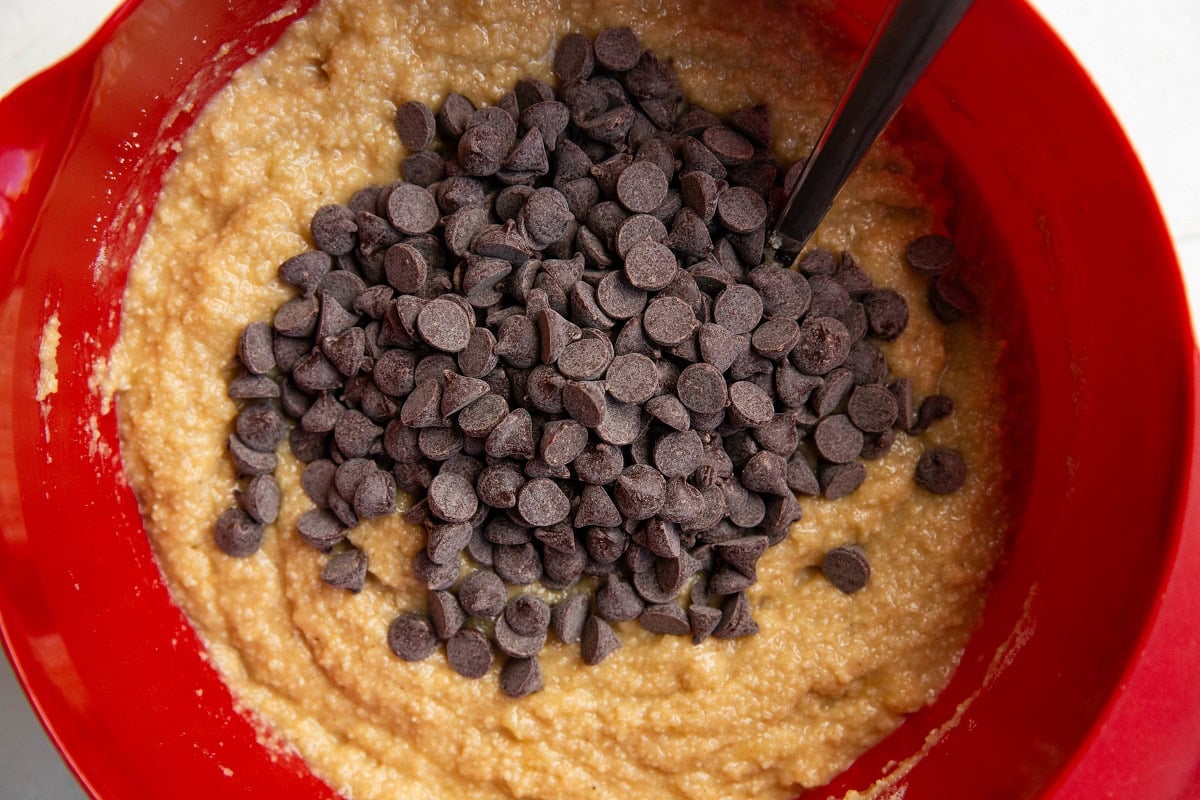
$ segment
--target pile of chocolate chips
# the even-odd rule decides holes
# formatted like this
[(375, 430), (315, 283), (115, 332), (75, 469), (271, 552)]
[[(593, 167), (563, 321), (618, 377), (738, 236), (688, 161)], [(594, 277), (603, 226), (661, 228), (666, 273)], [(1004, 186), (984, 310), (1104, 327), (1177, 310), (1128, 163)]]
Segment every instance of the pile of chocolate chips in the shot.
[[(787, 185), (770, 152), (768, 109), (759, 105), (719, 117), (684, 101), (672, 70), (624, 28), (563, 38), (553, 61), (560, 89), (526, 78), (491, 108), (450, 93), (436, 115), (416, 101), (401, 105), (395, 123), (408, 154), (398, 183), (358, 191), (347, 204), (322, 207), (311, 220), (314, 249), (286, 260), (278, 274), (300, 292), (267, 322), (252, 323), (241, 335), (238, 355), (243, 369), (228, 391), (243, 402), (228, 449), (243, 483), (239, 502), (216, 522), (216, 542), (231, 556), (255, 553), (280, 504), (275, 451), (285, 437), (305, 468), (301, 485), (316, 506), (297, 522), (302, 540), (329, 555), (321, 577), (332, 586), (358, 592), (367, 578), (367, 556), (346, 538), (358, 521), (395, 512), (397, 488), (419, 499), (405, 516), (422, 524), (428, 537), (412, 568), (429, 589), (428, 613), (403, 613), (388, 627), (388, 644), (402, 660), (423, 660), (443, 641), (450, 666), (466, 677), (481, 677), (502, 653), (501, 689), (516, 697), (542, 688), (537, 656), (551, 630), (564, 643), (580, 643), (584, 663), (596, 665), (621, 645), (612, 624), (637, 619), (646, 630), (701, 641), (756, 633), (747, 597), (759, 559), (802, 515), (795, 494), (841, 498), (855, 491), (867, 475), (863, 461), (883, 456), (899, 431), (916, 435), (953, 408), (944, 396), (927, 397), (914, 415), (910, 382), (892, 375), (876, 340), (894, 340), (908, 324), (908, 306), (900, 293), (874, 285), (850, 255), (811, 250), (793, 271), (764, 250), (765, 232)], [(949, 316), (971, 310), (969, 294), (935, 288), (954, 255), (949, 239), (931, 235), (911, 244), (909, 263), (935, 278), (931, 299)], [(914, 478), (933, 493), (955, 491), (966, 469), (953, 450), (930, 449)], [(842, 592), (862, 589), (871, 573), (863, 550), (848, 545), (825, 556), (825, 575)], [(552, 608), (531, 586), (565, 594)]]

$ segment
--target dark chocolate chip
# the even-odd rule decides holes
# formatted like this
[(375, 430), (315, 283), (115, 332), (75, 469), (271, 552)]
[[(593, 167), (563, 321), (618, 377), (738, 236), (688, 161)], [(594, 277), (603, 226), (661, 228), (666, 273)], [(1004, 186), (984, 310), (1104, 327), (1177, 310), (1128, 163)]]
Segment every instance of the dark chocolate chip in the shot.
[(482, 618), (493, 618), (502, 612), (507, 600), (507, 594), (503, 580), (495, 573), (484, 569), (470, 573), (463, 581), (458, 590), (458, 599), (464, 611), (470, 616)]
[[(678, 270), (677, 258), (666, 245), (648, 239), (640, 242), (632, 247), (625, 258), (624, 273), (629, 285), (637, 289), (649, 291), (657, 291), (667, 286), (674, 278)], [(598, 299), (606, 312), (617, 318), (625, 318), (608, 308), (601, 295)]]
[(636, 619), (645, 606), (632, 585), (614, 575), (610, 575), (602, 587), (595, 593), (596, 612), (600, 619), (610, 622), (621, 622)]
[(596, 36), (594, 47), (595, 60), (602, 66), (615, 72), (623, 72), (632, 69), (638, 62), (641, 52), (641, 46), (635, 33), (628, 27), (606, 29)]
[(588, 615), (588, 609), (589, 603), (587, 595), (576, 593), (569, 595), (555, 605), (551, 615), (551, 629), (562, 642), (568, 644), (573, 644), (580, 641)]
[(767, 217), (767, 209), (763, 198), (750, 188), (739, 186), (734, 186), (721, 193), (717, 201), (717, 216), (727, 229), (737, 234), (746, 234), (761, 228), (765, 225)]
[(364, 552), (355, 548), (350, 549), (333, 555), (322, 568), (321, 579), (327, 584), (335, 588), (347, 590), (353, 593), (357, 593), (361, 591), (365, 583), (368, 565), (368, 557)]
[(505, 695), (514, 699), (518, 699), (540, 691), (544, 687), (542, 673), (539, 663), (535, 657), (528, 658), (509, 658), (502, 669), (500, 675), (500, 686)]
[(881, 289), (868, 292), (861, 298), (870, 331), (873, 335), (886, 341), (891, 341), (897, 338), (907, 325), (909, 315), (907, 302), (898, 292), (888, 289)]
[(848, 416), (840, 414), (827, 417), (817, 424), (813, 436), (813, 440), (819, 453), (822, 457), (835, 464), (846, 463), (857, 457), (861, 452), (864, 441), (862, 432), (855, 426)]
[(613, 358), (613, 346), (607, 338), (585, 337), (567, 344), (558, 358), (557, 365), (563, 376), (571, 380), (580, 381), (594, 380), (603, 376)]
[(661, 603), (646, 607), (639, 616), (638, 619), (643, 628), (653, 633), (672, 635), (686, 635), (692, 632), (687, 614), (682, 607), (675, 603)]
[(653, 341), (664, 346), (673, 347), (683, 342), (693, 334), (698, 324), (695, 313), (687, 303), (677, 297), (661, 294), (647, 305), (643, 321), (643, 325), (646, 335)]
[(588, 442), (587, 429), (576, 421), (568, 419), (551, 420), (544, 426), (539, 446), (542, 459), (551, 466), (564, 466), (575, 460), (583, 451)]
[(822, 571), (827, 580), (840, 591), (846, 594), (852, 594), (864, 588), (869, 581), (871, 572), (869, 563), (863, 550), (857, 545), (848, 545), (831, 549), (824, 557), (822, 563)]
[(513, 585), (527, 585), (535, 582), (542, 576), (543, 564), (534, 546), (529, 543), (519, 545), (497, 545), (494, 549), (494, 567), (498, 575), (507, 583)]
[(800, 328), (800, 335), (797, 343), (790, 356), (796, 367), (810, 375), (823, 375), (845, 362), (851, 347), (849, 332), (841, 322), (831, 317), (809, 317)]
[(555, 481), (545, 478), (538, 478), (528, 482), (521, 488), (518, 496), (517, 509), (526, 522), (535, 527), (546, 527), (564, 520), (570, 512), (570, 501)]
[(706, 606), (693, 604), (688, 610), (688, 618), (691, 631), (693, 644), (699, 644), (706, 640), (715, 630), (722, 620), (722, 613), (719, 609)]
[(264, 534), (263, 526), (242, 509), (234, 507), (227, 510), (219, 516), (214, 526), (214, 540), (218, 547), (227, 555), (238, 558), (250, 557), (260, 549)]
[(436, 132), (436, 122), (433, 114), (427, 106), (417, 101), (407, 101), (399, 106), (396, 113), (395, 126), (404, 147), (411, 151), (420, 151), (429, 147)]
[(318, 549), (326, 551), (345, 538), (346, 528), (335, 515), (324, 509), (313, 509), (304, 513), (297, 521), (297, 531), (304, 542)]
[(329, 254), (320, 250), (315, 250), (301, 253), (288, 259), (281, 264), (279, 270), (279, 277), (284, 282), (302, 289), (307, 294), (314, 293), (321, 280), (332, 268), (333, 261)]
[(864, 465), (856, 460), (848, 463), (823, 465), (819, 471), (819, 480), (825, 499), (834, 500), (847, 496), (857, 490), (866, 478), (866, 469)]
[(749, 602), (743, 591), (728, 597), (721, 604), (721, 619), (712, 634), (715, 638), (732, 639), (752, 635), (758, 633), (759, 627), (752, 617)]
[(966, 480), (966, 464), (960, 453), (956, 450), (945, 448), (935, 448), (926, 451), (919, 460), (916, 468), (915, 479), (918, 485), (935, 494), (949, 494), (961, 488)]
[(616, 503), (625, 518), (631, 520), (648, 519), (656, 514), (664, 502), (666, 482), (664, 476), (657, 470), (650, 466), (636, 464), (624, 470), (616, 480), (613, 494)]
[(948, 274), (942, 274), (930, 286), (929, 299), (933, 310), (941, 321), (951, 324), (976, 314), (978, 310), (978, 303), (972, 294), (957, 280)]
[(494, 426), (488, 434), (485, 447), (488, 455), (494, 458), (504, 458), (514, 456), (527, 459), (534, 457), (534, 446), (532, 424), (532, 419), (527, 409), (519, 408), (510, 412)]
[(357, 226), (354, 217), (354, 213), (344, 206), (336, 205), (327, 205), (318, 209), (311, 221), (310, 229), (314, 244), (317, 248), (331, 255), (345, 255), (352, 251), (356, 243)]
[(387, 636), (388, 644), (393, 653), (403, 660), (413, 662), (420, 661), (431, 655), (437, 644), (437, 638), (428, 619), (418, 612), (406, 612), (393, 619), (389, 626)]
[(668, 433), (660, 437), (654, 446), (654, 463), (663, 476), (670, 478), (688, 476), (700, 466), (703, 456), (703, 447), (699, 434), (693, 431), (678, 431)]
[(451, 637), (461, 629), (466, 619), (466, 615), (454, 594), (448, 591), (435, 591), (430, 593), (429, 598), (430, 617), (432, 621), (432, 626), (438, 638), (445, 640)]
[(847, 413), (852, 422), (862, 431), (872, 433), (881, 433), (892, 427), (896, 420), (898, 412), (896, 398), (887, 388), (879, 384), (871, 384), (856, 387), (851, 394), (847, 407)]
[(658, 165), (650, 161), (642, 160), (631, 163), (622, 171), (616, 182), (616, 196), (627, 209), (634, 213), (648, 213), (653, 211), (666, 199), (669, 186), (668, 179)]
[(708, 149), (726, 166), (732, 166), (742, 164), (751, 159), (755, 153), (754, 145), (738, 132), (730, 128), (722, 126), (711, 126), (702, 131), (701, 140)]
[(235, 434), (231, 434), (227, 440), (229, 453), (239, 476), (254, 476), (267, 474), (273, 472), (277, 464), (277, 457), (275, 452), (265, 452), (249, 447)]
[(724, 377), (715, 367), (706, 363), (690, 364), (680, 373), (676, 388), (679, 399), (689, 410), (703, 414), (713, 414), (723, 411), (728, 403), (728, 390)]
[(438, 518), (448, 522), (467, 522), (478, 510), (478, 498), (471, 483), (461, 476), (452, 474), (439, 474), (430, 483), (427, 494), (430, 509)]
[[(615, 319), (628, 319), (637, 315), (646, 306), (647, 298), (646, 292), (630, 284), (622, 273), (613, 271), (607, 274), (596, 287), (596, 301), (605, 314)], [(672, 256), (670, 266), (673, 271), (676, 266)], [(645, 266), (651, 266), (649, 257)]]
[(912, 268), (923, 274), (933, 276), (939, 275), (953, 263), (955, 256), (955, 249), (952, 241), (943, 235), (929, 234), (918, 238), (909, 244), (906, 250), (906, 260)]
[(743, 466), (740, 476), (743, 485), (750, 491), (773, 495), (785, 495), (790, 493), (787, 478), (788, 465), (784, 457), (770, 451), (764, 450), (751, 456)]
[(457, 673), (467, 678), (479, 678), (486, 674), (492, 665), (493, 657), (490, 643), (485, 635), (476, 630), (464, 628), (458, 631), (446, 641), (446, 657), (449, 664)]

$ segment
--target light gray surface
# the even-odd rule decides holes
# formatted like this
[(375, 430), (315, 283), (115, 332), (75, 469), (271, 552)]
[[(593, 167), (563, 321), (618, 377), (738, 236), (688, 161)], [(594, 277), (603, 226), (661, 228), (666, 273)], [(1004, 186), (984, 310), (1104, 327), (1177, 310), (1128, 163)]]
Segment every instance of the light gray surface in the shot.
[[(1200, 4), (1192, 0), (1156, 0), (1135, 6), (1119, 0), (1033, 0), (1033, 4), (1075, 51), (1113, 107), (1139, 153), (1157, 193), (1178, 248), (1193, 308), (1200, 309), (1200, 190), (1200, 159), (1197, 155), (1196, 131), (1200, 129), (1200, 61), (1195, 54), (1195, 43), (1200, 40)], [(0, 96), (83, 41), (115, 5), (111, 0), (0, 0), (0, 27), (5, 45), (0, 51)], [(77, 800), (84, 796), (35, 719), (6, 660), (0, 668), (0, 800)]]

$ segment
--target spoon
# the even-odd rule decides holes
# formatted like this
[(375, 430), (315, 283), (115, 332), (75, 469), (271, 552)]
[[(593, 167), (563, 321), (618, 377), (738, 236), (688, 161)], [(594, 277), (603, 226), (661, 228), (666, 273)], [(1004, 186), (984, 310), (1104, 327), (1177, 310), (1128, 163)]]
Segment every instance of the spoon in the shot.
[(779, 252), (798, 254), (830, 209), (837, 194), (882, 130), (891, 119), (927, 66), (972, 4), (972, 0), (893, 0), (871, 39), (856, 70), (817, 142), (786, 201), (770, 238), (770, 244)]

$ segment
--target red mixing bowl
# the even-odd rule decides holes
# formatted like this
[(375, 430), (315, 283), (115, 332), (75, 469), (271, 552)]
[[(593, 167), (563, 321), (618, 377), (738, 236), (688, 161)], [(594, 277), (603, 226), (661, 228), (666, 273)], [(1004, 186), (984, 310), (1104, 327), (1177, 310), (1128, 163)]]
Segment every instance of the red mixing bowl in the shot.
[[(1177, 264), (1145, 176), (1114, 120), (1076, 62), (1030, 9), (1017, 0), (979, 0), (910, 100), (910, 115), (946, 147), (962, 202), (952, 224), (977, 228), (968, 255), (1014, 275), (1016, 313), (1026, 319), (1035, 418), (1010, 436), (1026, 438), (1028, 496), (983, 619), (948, 689), (830, 785), (804, 795), (819, 798), (870, 785), (890, 765), (917, 753), (935, 728), (945, 730), (889, 796), (897, 798), (1183, 798), (1200, 792), (1200, 637), (1200, 475), (1193, 468), (1197, 455), (1195, 351)], [(312, 2), (149, 0), (127, 3), (74, 55), (0, 101), (0, 629), (6, 650), (50, 736), (91, 796), (104, 800), (335, 796), (298, 761), (262, 748), (165, 589), (121, 468), (116, 421), (89, 386), (93, 363), (113, 346), (127, 270), (177, 143), (200, 109), (236, 68), (270, 45)], [(44, 407), (35, 402), (42, 329), (55, 308), (59, 316), (58, 390)], [(882, 0), (846, 0), (826, 13), (853, 40), (863, 41), (881, 12)]]

